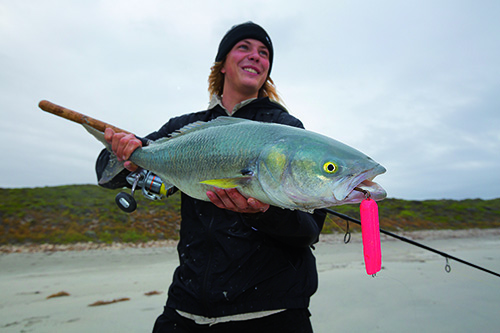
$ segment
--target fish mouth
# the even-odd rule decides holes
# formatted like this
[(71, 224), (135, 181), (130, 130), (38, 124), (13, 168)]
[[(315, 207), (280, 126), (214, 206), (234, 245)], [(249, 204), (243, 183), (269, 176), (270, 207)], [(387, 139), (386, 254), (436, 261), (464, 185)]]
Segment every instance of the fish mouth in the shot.
[(386, 198), (387, 194), (385, 190), (377, 183), (367, 179), (363, 181), (355, 187), (353, 189), (344, 200), (354, 200), (357, 202), (362, 200), (368, 197), (376, 201), (382, 200)]
[(358, 203), (365, 199), (368, 196), (375, 201), (384, 200), (387, 196), (386, 191), (377, 183), (372, 180), (379, 175), (384, 173), (386, 169), (380, 165), (377, 166), (360, 174), (349, 181), (343, 186), (335, 190), (334, 193), (335, 198), (339, 201), (339, 204), (354, 203)]

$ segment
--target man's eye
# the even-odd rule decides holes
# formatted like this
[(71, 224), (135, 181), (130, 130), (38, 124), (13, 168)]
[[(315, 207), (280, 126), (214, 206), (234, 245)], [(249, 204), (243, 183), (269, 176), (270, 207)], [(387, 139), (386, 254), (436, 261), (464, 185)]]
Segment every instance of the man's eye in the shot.
[(266, 51), (261, 51), (259, 52), (261, 56), (265, 57), (269, 57), (269, 53)]

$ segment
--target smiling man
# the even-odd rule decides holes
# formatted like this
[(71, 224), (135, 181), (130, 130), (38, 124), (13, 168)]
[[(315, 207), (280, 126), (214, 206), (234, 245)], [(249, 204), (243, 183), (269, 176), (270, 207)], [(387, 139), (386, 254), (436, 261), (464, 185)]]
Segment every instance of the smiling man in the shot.
[[(235, 189), (215, 189), (206, 193), (211, 202), (198, 200), (182, 194), (180, 240), (178, 245), (179, 265), (174, 273), (163, 314), (155, 321), (154, 332), (298, 332), (303, 333), (312, 332), (308, 309), (310, 298), (317, 289), (318, 280), (316, 264), (310, 247), (317, 241), (325, 219), (325, 213), (319, 211), (312, 214), (284, 209), (265, 204), (253, 198), (245, 198)], [(230, 116), (265, 122), (271, 122), (303, 128), (302, 122), (290, 115), (281, 104), (273, 82), (270, 77), (274, 54), (271, 40), (263, 27), (248, 21), (229, 30), (221, 41), (209, 79), (210, 104), (207, 110), (188, 114), (173, 118), (158, 130), (147, 136), (151, 141), (166, 137), (188, 124), (198, 121), (208, 121), (221, 116)], [(119, 134), (107, 128), (105, 137), (112, 145), (114, 153), (126, 161), (134, 150), (143, 145), (134, 135)], [(109, 154), (105, 149), (98, 158), (96, 169), (99, 179), (109, 160)], [(127, 185), (124, 172), (103, 186), (113, 188)], [(127, 161), (125, 165), (132, 172), (136, 166)]]
[(244, 39), (236, 44), (227, 56), (221, 71), (225, 78), (224, 83), (222, 100), (222, 104), (232, 113), (234, 106), (240, 101), (258, 97), (259, 90), (264, 84), (267, 79), (270, 65), (269, 54), (268, 48), (260, 41), (253, 39)]

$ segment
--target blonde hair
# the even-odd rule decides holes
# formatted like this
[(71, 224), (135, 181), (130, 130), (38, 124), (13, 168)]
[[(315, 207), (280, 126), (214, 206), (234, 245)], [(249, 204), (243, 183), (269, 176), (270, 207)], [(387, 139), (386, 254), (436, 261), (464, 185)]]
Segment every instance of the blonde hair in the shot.
[[(215, 95), (222, 96), (224, 83), (224, 76), (221, 72), (222, 68), (224, 64), (224, 60), (219, 62), (215, 62), (213, 66), (211, 67), (211, 71), (208, 80), (209, 85), (208, 90), (211, 98)], [(259, 98), (264, 97), (268, 97), (275, 102), (280, 104), (284, 104), (281, 98), (278, 93), (275, 85), (273, 81), (269, 75), (264, 84), (260, 89), (258, 95)]]

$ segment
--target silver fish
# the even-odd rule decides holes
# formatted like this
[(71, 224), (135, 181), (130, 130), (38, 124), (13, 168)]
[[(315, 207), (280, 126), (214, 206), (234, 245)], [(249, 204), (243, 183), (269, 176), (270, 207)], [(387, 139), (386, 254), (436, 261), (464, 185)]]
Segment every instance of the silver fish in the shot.
[[(136, 150), (130, 157), (130, 161), (158, 175), (166, 184), (174, 186), (189, 196), (209, 202), (206, 192), (214, 187), (225, 188), (237, 188), (245, 197), (252, 197), (265, 203), (283, 208), (311, 212), (315, 209), (350, 203), (360, 203), (366, 196), (358, 190), (368, 191), (374, 200), (383, 200), (386, 196), (385, 190), (372, 180), (378, 175), (384, 173), (386, 169), (362, 153), (336, 140), (307, 130), (279, 124), (264, 123), (238, 118), (220, 117), (208, 122), (198, 122), (188, 125), (169, 137), (158, 140), (147, 146)], [(101, 182), (106, 183), (124, 167), (111, 162), (105, 171)], [(85, 126), (90, 132), (110, 149), (109, 145), (104, 139), (103, 133)]]

